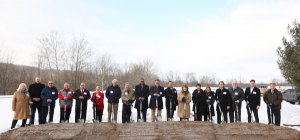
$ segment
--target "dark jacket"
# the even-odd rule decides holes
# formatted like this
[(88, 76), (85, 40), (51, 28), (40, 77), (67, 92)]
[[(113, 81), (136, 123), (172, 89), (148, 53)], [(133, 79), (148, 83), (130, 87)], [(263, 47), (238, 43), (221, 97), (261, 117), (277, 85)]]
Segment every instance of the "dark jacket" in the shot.
[(197, 110), (198, 114), (199, 112), (204, 110), (204, 106), (206, 103), (205, 98), (203, 93), (205, 92), (201, 89), (200, 88), (200, 92), (198, 95), (198, 91), (199, 90), (195, 89), (192, 94), (193, 107), (193, 111), (195, 111), (195, 104), (197, 101)]
[(150, 101), (149, 108), (154, 109), (156, 109), (156, 99), (154, 95), (154, 93), (160, 94), (160, 95), (157, 100), (158, 100), (158, 110), (164, 109), (163, 108), (162, 96), (163, 98), (164, 96), (164, 88), (160, 86), (158, 88), (159, 92), (157, 93), (155, 90), (156, 86), (152, 86), (150, 89), (150, 94), (151, 96)]
[(111, 100), (115, 100), (114, 104), (118, 104), (119, 102), (120, 97), (121, 99), (121, 90), (119, 86), (117, 84), (115, 88), (112, 84), (111, 86), (108, 87), (105, 94), (107, 99), (108, 99), (108, 103), (111, 103), (110, 99)]
[[(45, 89), (45, 85), (40, 83), (41, 84), (34, 83), (30, 85), (28, 89), (28, 91), (30, 94), (30, 95), (32, 102), (34, 102), (40, 105), (42, 105), (41, 93), (43, 89), (44, 87)], [(32, 99), (35, 98), (40, 98), (41, 100), (37, 102)]]
[[(225, 88), (224, 87), (222, 91), (220, 88), (216, 90), (215, 99), (216, 101), (220, 101), (221, 110), (223, 111), (227, 110), (227, 106), (231, 106), (232, 102), (231, 96), (229, 92), (230, 91)], [(216, 105), (216, 110), (219, 109), (218, 105)]]
[(57, 91), (56, 87), (53, 86), (51, 89), (47, 86), (44, 88), (43, 89), (41, 93), (41, 97), (43, 101), (42, 102), (42, 106), (48, 106), (47, 100), (50, 99), (53, 101), (51, 103), (50, 106), (55, 106), (55, 102), (58, 97), (58, 89)]
[(228, 89), (231, 95), (232, 103), (230, 109), (231, 109), (235, 110), (236, 108), (236, 106), (235, 101), (238, 100), (239, 100), (239, 105), (238, 103), (239, 110), (241, 110), (241, 106), (242, 102), (245, 98), (245, 95), (243, 89), (237, 86), (238, 87), (234, 90), (233, 91), (233, 87), (231, 87)]
[(178, 106), (177, 94), (177, 90), (174, 88), (172, 89), (168, 87), (168, 88), (164, 90), (165, 97), (166, 101), (165, 99), (166, 107), (167, 111), (171, 110), (170, 109), (170, 97), (172, 100), (172, 110), (176, 110), (176, 106)]
[[(91, 97), (90, 92), (88, 90), (84, 89), (83, 92), (83, 96), (84, 98), (82, 102), (82, 108), (87, 108), (87, 102)], [(81, 103), (79, 99), (79, 98), (81, 95), (81, 89), (77, 89), (74, 93), (73, 98), (76, 99), (76, 107), (80, 107)]]
[(208, 115), (209, 113), (209, 107), (206, 101), (206, 100), (210, 100), (211, 110), (211, 116), (215, 116), (214, 108), (213, 104), (214, 106), (215, 99), (214, 92), (211, 91), (209, 95), (208, 94), (207, 96), (205, 91), (203, 92), (205, 99), (205, 104), (203, 110), (207, 112)]
[(141, 85), (139, 84), (140, 85), (136, 85), (135, 88), (135, 95), (136, 99), (135, 106), (136, 109), (140, 109), (140, 103), (139, 99), (138, 101), (139, 97), (143, 97), (145, 98), (143, 102), (142, 103), (142, 110), (147, 110), (148, 108), (148, 104), (149, 90), (149, 86), (144, 84), (143, 87), (143, 89), (141, 89)]
[(281, 109), (281, 103), (283, 99), (282, 97), (282, 93), (276, 89), (275, 89), (273, 94), (272, 95), (271, 90), (266, 91), (266, 93), (265, 93), (263, 98), (265, 103), (268, 105), (268, 104), (272, 104), (272, 109)]
[(256, 87), (255, 86), (251, 94), (250, 91), (251, 91), (249, 86), (247, 89), (246, 87), (245, 94), (246, 107), (248, 110), (247, 101), (249, 101), (250, 105), (250, 109), (252, 110), (256, 110), (258, 105), (259, 106), (260, 106), (261, 94), (260, 89), (259, 89)]

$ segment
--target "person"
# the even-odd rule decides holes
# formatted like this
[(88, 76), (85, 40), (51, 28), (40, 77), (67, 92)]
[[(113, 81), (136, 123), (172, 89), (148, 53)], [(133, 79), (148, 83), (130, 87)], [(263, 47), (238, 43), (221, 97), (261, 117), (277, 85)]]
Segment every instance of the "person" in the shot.
[[(135, 107), (137, 110), (137, 120), (140, 119), (140, 112), (142, 112), (142, 115), (145, 123), (147, 120), (146, 121), (146, 117), (148, 106), (149, 89), (149, 86), (145, 84), (145, 81), (142, 77), (140, 80), (140, 84), (135, 86), (135, 96), (136, 98)], [(142, 110), (140, 110), (140, 101), (142, 101)]]
[[(182, 85), (182, 90), (178, 95), (177, 99), (179, 103), (178, 102), (178, 107), (177, 116), (180, 117), (180, 121), (184, 121), (182, 120), (185, 119), (189, 120), (190, 116), (190, 107), (189, 103), (191, 102), (191, 94), (188, 90), (188, 86), (186, 85)], [(184, 114), (184, 104), (186, 104), (186, 108), (185, 115)]]
[(274, 115), (275, 117), (275, 125), (276, 125), (280, 126), (281, 114), (281, 112), (280, 114), (282, 99), (283, 101), (282, 93), (275, 88), (275, 83), (271, 83), (270, 88), (268, 91), (266, 91), (263, 97), (264, 102), (267, 104), (267, 108), (268, 118), (269, 124), (271, 124), (270, 115), (270, 108), (271, 106), (272, 116), (272, 121), (274, 124), (273, 117)]
[(220, 104), (221, 110), (222, 111), (224, 116), (224, 120), (227, 124), (228, 121), (227, 116), (227, 110), (229, 110), (231, 105), (231, 94), (230, 96), (229, 91), (223, 86), (225, 85), (223, 81), (220, 81), (219, 84), (219, 89), (216, 90), (215, 99), (217, 102), (216, 110), (217, 112), (217, 123), (220, 124), (221, 122), (221, 115), (220, 110), (218, 104)]
[[(229, 111), (230, 123), (233, 123), (234, 121), (234, 117), (235, 115), (235, 119), (237, 122), (241, 122), (241, 110), (242, 102), (245, 98), (245, 95), (243, 89), (237, 86), (237, 82), (238, 81), (234, 80), (232, 82), (232, 87), (231, 87), (228, 89), (231, 96), (232, 101), (231, 106)], [(237, 115), (236, 104), (238, 104), (238, 113), (239, 119), (237, 119)]]
[(112, 105), (113, 102), (114, 106), (113, 104), (114, 112), (114, 121), (117, 122), (117, 118), (118, 108), (119, 99), (121, 98), (121, 90), (119, 86), (118, 85), (118, 81), (115, 79), (112, 80), (112, 85), (108, 87), (105, 94), (106, 94), (106, 98), (108, 99), (108, 123), (111, 119)]
[[(73, 97), (74, 93), (72, 89), (69, 88), (69, 83), (66, 82), (64, 85), (64, 89), (62, 89), (60, 90), (58, 95), (60, 108), (60, 123), (65, 120), (69, 122), (69, 120), (72, 108), (73, 102)], [(66, 101), (66, 116), (64, 116), (65, 103)]]
[[(91, 97), (89, 90), (85, 89), (85, 83), (81, 83), (80, 85), (80, 89), (77, 89), (74, 93), (73, 97), (76, 101), (75, 110), (75, 123), (79, 122), (78, 121), (78, 119), (84, 119), (84, 122), (86, 122), (87, 103), (87, 102)], [(80, 113), (81, 101), (82, 103), (82, 114), (80, 114)]]
[(164, 97), (164, 89), (161, 85), (160, 87), (160, 80), (156, 79), (155, 82), (155, 86), (152, 86), (150, 89), (150, 95), (151, 95), (149, 107), (151, 108), (151, 122), (155, 122), (156, 103), (156, 99), (158, 102), (158, 110), (157, 114), (159, 115), (156, 115), (161, 117), (161, 111), (163, 108), (163, 104), (162, 97)]
[(251, 120), (251, 116), (248, 106), (250, 103), (250, 109), (255, 118), (255, 122), (259, 123), (259, 121), (258, 110), (260, 109), (260, 105), (261, 95), (260, 89), (255, 86), (255, 80), (251, 80), (250, 83), (250, 87), (247, 87), (245, 91), (245, 100), (247, 104), (246, 107), (248, 114), (248, 121), (250, 124)]
[[(178, 106), (177, 94), (177, 90), (174, 88), (173, 87), (173, 83), (174, 82), (170, 81), (168, 83), (168, 89), (167, 87), (164, 91), (165, 95), (165, 100), (167, 112), (167, 120), (168, 122), (170, 117), (172, 119), (174, 115), (174, 111), (176, 110), (176, 106)], [(170, 115), (170, 98), (172, 101), (172, 112)]]
[(122, 123), (130, 123), (130, 116), (132, 111), (131, 110), (131, 103), (132, 105), (135, 99), (135, 96), (134, 91), (130, 88), (130, 84), (128, 82), (126, 83), (125, 84), (125, 88), (122, 92), (121, 98), (122, 98), (123, 105), (122, 114)]
[[(194, 121), (202, 121), (202, 115), (204, 115), (204, 109), (203, 109), (206, 103), (205, 101), (206, 101), (205, 99), (204, 92), (201, 88), (201, 84), (197, 84), (196, 87), (197, 88), (193, 91), (192, 95), (192, 99), (194, 103), (193, 106), (193, 110), (195, 113), (195, 103), (197, 106), (197, 120)], [(204, 120), (207, 121), (207, 116), (204, 116)]]
[[(214, 105), (215, 100), (214, 93), (209, 86), (207, 86), (204, 92), (204, 94), (206, 102), (203, 109), (204, 115), (204, 121), (207, 121), (206, 116), (209, 116), (209, 120), (213, 121), (212, 120), (212, 117), (215, 116), (214, 108), (213, 104)], [(211, 109), (211, 116), (209, 113), (209, 107), (208, 102), (211, 106), (210, 111)]]
[(53, 122), (54, 111), (55, 107), (55, 101), (57, 100), (58, 96), (58, 91), (56, 87), (54, 85), (53, 81), (49, 81), (47, 86), (43, 89), (41, 94), (42, 102), (42, 124), (44, 124), (46, 123), (46, 119), (48, 115), (48, 103), (50, 103), (50, 122)]
[(29, 91), (28, 93), (26, 85), (25, 83), (21, 83), (18, 88), (16, 92), (14, 94), (12, 100), (12, 111), (14, 111), (14, 115), (11, 127), (11, 129), (15, 128), (16, 124), (17, 124), (18, 120), (22, 119), (22, 123), (21, 127), (25, 127), (27, 119), (29, 118), (29, 105), (33, 104), (33, 103), (30, 96)]
[(104, 94), (101, 92), (100, 91), (100, 87), (98, 86), (96, 87), (96, 91), (97, 92), (93, 93), (91, 100), (93, 103), (93, 109), (95, 112), (94, 108), (95, 110), (95, 105), (96, 107), (96, 116), (95, 118), (95, 113), (93, 113), (93, 117), (100, 121), (101, 123), (102, 119), (103, 112), (104, 106), (104, 101), (103, 103), (104, 98)]
[(35, 116), (36, 108), (38, 111), (38, 118), (39, 124), (42, 124), (42, 106), (41, 93), (43, 89), (44, 87), (45, 89), (45, 85), (41, 83), (41, 79), (40, 77), (36, 77), (35, 79), (35, 83), (34, 83), (30, 85), (29, 86), (28, 91), (30, 94), (31, 99), (33, 102), (33, 104), (31, 108), (31, 115), (32, 113), (30, 120), (30, 124), (34, 125)]

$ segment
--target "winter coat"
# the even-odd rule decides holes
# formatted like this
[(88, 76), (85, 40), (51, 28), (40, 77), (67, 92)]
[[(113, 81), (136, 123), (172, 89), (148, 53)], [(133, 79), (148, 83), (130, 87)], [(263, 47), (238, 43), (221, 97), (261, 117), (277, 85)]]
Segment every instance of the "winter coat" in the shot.
[[(84, 98), (82, 101), (82, 108), (87, 108), (87, 102), (91, 97), (89, 90), (83, 89), (83, 93), (82, 95)], [(81, 103), (81, 100), (80, 102), (79, 98), (81, 95), (82, 89), (81, 91), (81, 89), (77, 89), (74, 93), (73, 95), (73, 99), (77, 100), (76, 101), (76, 107), (80, 107)]]
[(256, 110), (258, 105), (259, 106), (260, 106), (261, 94), (260, 89), (259, 89), (256, 87), (254, 87), (252, 93), (249, 92), (251, 91), (249, 86), (247, 89), (246, 87), (245, 93), (246, 109), (248, 109), (247, 102), (248, 100), (250, 104), (250, 109), (252, 110)]
[[(32, 102), (28, 91), (26, 94), (26, 95), (25, 99), (21, 92), (18, 91), (14, 93), (12, 101), (12, 110), (14, 111), (14, 115), (13, 120), (18, 120), (25, 119), (29, 118), (29, 103)], [(3, 114), (4, 116), (4, 113)]]
[(268, 105), (268, 104), (272, 104), (272, 109), (281, 109), (281, 103), (283, 99), (282, 94), (281, 92), (276, 89), (275, 89), (273, 94), (272, 95), (271, 90), (266, 91), (263, 98), (265, 103)]
[(213, 104), (214, 106), (215, 99), (214, 92), (211, 91), (208, 96), (207, 94), (206, 96), (206, 92), (205, 91), (203, 92), (205, 100), (205, 104), (203, 110), (204, 111), (208, 112), (209, 114), (209, 107), (206, 101), (206, 100), (210, 100), (211, 110), (211, 116), (215, 116), (214, 108)]
[(128, 94), (128, 90), (126, 88), (123, 90), (122, 91), (122, 95), (121, 96), (123, 104), (128, 105), (130, 105), (129, 100), (135, 100), (135, 95), (133, 90), (131, 89), (130, 89)]
[(135, 95), (136, 99), (135, 106), (136, 109), (140, 109), (140, 104), (139, 97), (144, 97), (144, 101), (142, 103), (142, 110), (144, 110), (148, 109), (148, 104), (149, 90), (149, 86), (147, 85), (143, 85), (143, 89), (142, 89), (140, 84), (138, 85), (136, 85), (135, 88)]
[(93, 93), (91, 100), (93, 103), (93, 110), (94, 108), (94, 101), (96, 97), (97, 110), (100, 110), (104, 108), (104, 101), (103, 103), (104, 98), (104, 94), (100, 92), (98, 96), (96, 96), (97, 92)]
[(72, 108), (73, 102), (73, 97), (74, 93), (72, 89), (66, 89), (68, 90), (63, 89), (59, 91), (58, 97), (60, 100), (59, 99), (60, 108), (64, 108), (65, 104), (64, 96), (65, 97), (69, 98), (68, 99), (66, 102), (66, 108)]
[(160, 92), (157, 93), (155, 90), (156, 86), (152, 86), (150, 89), (150, 94), (151, 96), (150, 101), (149, 108), (154, 109), (156, 109), (156, 99), (154, 95), (155, 93), (158, 94), (159, 94), (161, 95), (157, 98), (158, 102), (158, 110), (164, 109), (163, 108), (163, 104), (162, 97), (164, 97), (164, 88), (161, 86), (158, 87), (158, 91)]
[(42, 102), (42, 106), (48, 106), (48, 104), (47, 100), (49, 99), (53, 100), (52, 101), (50, 105), (51, 107), (55, 107), (55, 101), (57, 100), (58, 96), (58, 89), (57, 91), (56, 87), (53, 86), (51, 89), (47, 86), (42, 90), (41, 97), (43, 101)]
[[(223, 110), (221, 111), (227, 110), (227, 106), (229, 106), (230, 107), (232, 103), (232, 99), (230, 93), (228, 92), (230, 91), (225, 88), (224, 87), (222, 91), (220, 88), (216, 90), (215, 99), (216, 101), (220, 101), (221, 110)], [(216, 106), (216, 110), (220, 109), (219, 108), (217, 104)]]
[[(30, 94), (31, 99), (34, 103), (39, 105), (40, 107), (42, 104), (41, 93), (43, 89), (44, 87), (45, 89), (45, 85), (40, 83), (39, 84), (35, 83), (34, 83), (30, 85), (28, 89), (28, 91)], [(37, 102), (32, 99), (35, 98), (40, 98), (40, 101)]]
[(195, 113), (195, 103), (197, 103), (197, 112), (205, 111), (204, 110), (204, 106), (206, 103), (206, 101), (203, 92), (204, 94), (204, 92), (201, 88), (199, 93), (198, 95), (198, 90), (196, 90), (198, 89), (194, 90), (192, 95), (193, 105), (193, 110)]
[(172, 110), (176, 110), (176, 106), (178, 106), (177, 94), (177, 90), (174, 88), (172, 89), (168, 87), (168, 88), (164, 90), (165, 97), (166, 101), (165, 99), (166, 107), (167, 111), (171, 110), (170, 109), (170, 97), (172, 100)]
[(235, 111), (236, 107), (235, 101), (238, 100), (239, 100), (239, 104), (238, 105), (239, 109), (241, 109), (242, 102), (245, 98), (245, 96), (244, 92), (242, 88), (238, 87), (237, 87), (234, 91), (232, 87), (231, 87), (228, 89), (231, 95), (232, 104), (231, 105), (230, 109), (234, 109)]
[(119, 103), (119, 99), (121, 98), (121, 90), (119, 86), (117, 84), (115, 88), (112, 84), (111, 86), (108, 87), (105, 94), (106, 94), (106, 98), (108, 99), (108, 103), (111, 103), (110, 100), (117, 100), (114, 102), (115, 104)]
[[(191, 94), (188, 90), (187, 92), (188, 92), (187, 96), (184, 95), (183, 91), (181, 91), (178, 96), (177, 99), (179, 101), (177, 113), (177, 116), (181, 118), (186, 118), (190, 118), (190, 104), (189, 104), (191, 101)], [(184, 117), (184, 104), (185, 104), (182, 100), (183, 97), (185, 97), (186, 103), (186, 116)]]

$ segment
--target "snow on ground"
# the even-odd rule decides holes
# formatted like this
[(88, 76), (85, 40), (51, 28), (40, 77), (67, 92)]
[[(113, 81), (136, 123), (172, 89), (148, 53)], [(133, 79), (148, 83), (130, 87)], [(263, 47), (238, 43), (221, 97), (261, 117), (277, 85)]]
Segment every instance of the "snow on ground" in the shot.
[[(0, 96), (1, 115), (0, 116), (1, 123), (0, 128), (0, 133), (4, 132), (9, 130), (11, 126), (12, 120), (14, 114), (12, 110), (11, 109), (12, 97), (11, 95), (9, 96)], [(300, 124), (300, 105), (297, 104), (293, 105), (285, 101), (282, 102), (281, 117), (281, 125), (282, 127), (283, 123), (288, 124)], [(260, 123), (264, 123), (267, 124), (268, 122), (267, 107), (262, 98), (261, 99), (261, 107), (259, 111), (258, 110), (259, 114)], [(88, 102), (87, 119), (87, 123), (91, 123), (93, 118), (93, 115), (92, 102)], [(248, 121), (247, 117), (248, 117), (246, 109), (246, 105), (244, 101), (243, 100), (242, 107), (241, 121), (246, 122)], [(58, 100), (57, 99), (54, 115), (54, 123), (59, 123), (60, 111), (58, 104)], [(105, 97), (104, 106), (104, 110), (102, 120), (102, 122), (106, 122), (108, 121), (107, 116), (108, 116), (107, 109), (107, 100)], [(122, 121), (122, 102), (120, 98), (120, 101), (118, 111), (118, 116), (117, 123), (121, 123)], [(75, 121), (75, 109), (73, 106), (70, 118), (70, 123), (74, 123)], [(162, 120), (165, 121), (167, 120), (166, 115), (166, 109), (164, 108), (162, 111)], [(152, 110), (148, 109), (147, 114), (147, 122), (150, 122), (151, 118), (151, 111)], [(136, 109), (133, 109), (133, 113), (132, 116), (135, 121), (137, 120), (137, 113)], [(39, 124), (38, 123), (38, 114), (36, 111), (35, 118), (35, 125)], [(179, 121), (179, 117), (177, 117), (177, 112), (175, 111), (174, 115), (175, 113), (174, 121)], [(189, 91), (192, 92), (196, 89), (194, 86), (193, 88), (189, 88)], [(299, 131), (300, 131), (300, 127), (290, 127)], [(217, 118), (215, 115), (213, 118), (214, 122), (217, 122)], [(179, 92), (181, 89), (180, 87), (176, 87), (176, 88)], [(194, 120), (193, 116), (191, 115), (190, 121)], [(214, 91), (218, 88), (214, 87), (211, 89)], [(21, 120), (19, 120), (17, 124), (21, 125)], [(75, 99), (73, 105), (74, 107), (75, 105)], [(192, 107), (192, 103), (191, 102), (190, 107)], [(214, 105), (216, 108), (216, 103)], [(216, 115), (216, 109), (215, 111), (214, 109), (215, 113)], [(164, 107), (165, 107), (165, 103), (164, 102)], [(150, 101), (150, 97), (149, 95), (149, 99)], [(162, 100), (165, 101), (165, 99)]]

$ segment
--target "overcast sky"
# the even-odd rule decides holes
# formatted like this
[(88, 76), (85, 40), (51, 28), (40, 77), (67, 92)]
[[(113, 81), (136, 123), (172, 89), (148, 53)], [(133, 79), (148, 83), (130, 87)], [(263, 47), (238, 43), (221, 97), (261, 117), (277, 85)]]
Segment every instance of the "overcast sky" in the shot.
[(282, 78), (276, 62), (278, 58), (276, 51), (277, 47), (282, 45), (282, 36), (287, 37), (286, 29), (295, 19), (299, 21), (300, 1), (278, 0), (269, 1), (255, 0), (248, 1), (244, 0), (239, 1), (235, 0), (202, 1), (198, 0), (191, 1), (161, 0), (142, 1), (138, 0), (106, 0), (100, 1), (54, 0), (48, 1), (40, 0), (17, 1), (13, 0), (0, 0), (0, 37), (6, 40), (5, 46), (14, 49), (18, 57), (14, 63), (30, 65), (34, 58), (36, 39), (52, 29), (64, 33), (68, 36), (85, 34), (92, 47), (100, 53), (110, 53), (118, 63), (133, 62), (142, 57), (152, 58), (158, 63), (161, 73), (165, 73), (170, 70), (182, 72), (194, 72), (197, 76), (214, 72), (223, 80), (243, 75), (246, 81), (254, 78), (258, 82), (269, 82), (273, 78)]

